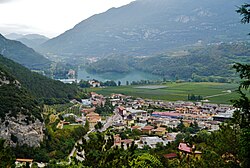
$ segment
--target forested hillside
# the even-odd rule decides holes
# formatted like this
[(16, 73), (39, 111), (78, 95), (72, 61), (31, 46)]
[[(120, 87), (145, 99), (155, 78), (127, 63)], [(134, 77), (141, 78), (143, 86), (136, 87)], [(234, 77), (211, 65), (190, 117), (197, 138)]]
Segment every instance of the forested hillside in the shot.
[(33, 95), (37, 98), (72, 98), (76, 95), (77, 89), (75, 85), (71, 85), (62, 83), (63, 82), (53, 80), (34, 72), (32, 72), (28, 69), (19, 64), (0, 55), (0, 68), (6, 71), (7, 72), (19, 81), (24, 88), (25, 88)]
[(168, 79), (192, 79), (196, 76), (202, 76), (207, 77), (211, 76), (226, 77), (231, 77), (235, 75), (235, 73), (232, 69), (232, 65), (237, 62), (246, 63), (250, 62), (250, 44), (246, 42), (237, 42), (233, 43), (221, 43), (180, 49), (172, 52), (168, 52), (156, 55), (139, 57), (128, 58), (124, 57), (120, 58), (114, 57), (103, 59), (89, 65), (89, 70), (96, 72), (118, 72), (122, 70), (125, 72), (132, 71), (135, 69), (145, 71), (154, 74), (162, 76)]
[(1, 64), (0, 67), (0, 103), (0, 122), (2, 118), (2, 122), (7, 114), (8, 114), (8, 118), (12, 116), (17, 117), (18, 112), (28, 116), (27, 121), (28, 122), (33, 120), (34, 121), (33, 117), (37, 118), (41, 120), (42, 119), (41, 114), (41, 110), (35, 100), (33, 96), (32, 96), (27, 92), (25, 88), (23, 88), (19, 81), (15, 80), (13, 76), (12, 76), (1, 67)]

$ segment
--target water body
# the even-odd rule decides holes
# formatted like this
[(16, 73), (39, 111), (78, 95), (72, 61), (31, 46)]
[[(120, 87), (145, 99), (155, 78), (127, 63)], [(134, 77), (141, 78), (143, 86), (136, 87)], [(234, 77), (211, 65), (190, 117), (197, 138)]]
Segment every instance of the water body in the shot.
[(89, 73), (84, 69), (79, 69), (78, 74), (78, 78), (79, 80), (83, 79), (84, 80), (88, 80), (95, 79), (99, 81), (103, 81), (112, 80), (116, 82), (121, 81), (121, 85), (125, 85), (127, 80), (130, 84), (132, 81), (149, 80), (154, 81), (158, 80), (162, 80), (162, 77), (148, 73), (140, 71), (133, 71), (129, 73), (118, 73), (114, 72), (100, 73)]

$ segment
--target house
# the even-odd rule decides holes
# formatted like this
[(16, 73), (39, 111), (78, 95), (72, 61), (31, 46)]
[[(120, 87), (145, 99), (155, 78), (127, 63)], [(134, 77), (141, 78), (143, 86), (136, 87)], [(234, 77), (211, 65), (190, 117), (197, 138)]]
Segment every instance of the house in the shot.
[(133, 141), (132, 139), (126, 139), (122, 140), (119, 134), (116, 134), (114, 137), (114, 145), (121, 146), (122, 143), (124, 145), (124, 149), (126, 149), (128, 145), (131, 145)]
[(118, 108), (118, 112), (119, 114), (124, 116), (125, 115), (127, 114), (126, 108), (122, 106), (119, 106)]
[(141, 127), (136, 125), (137, 126), (132, 126), (131, 129), (133, 130), (137, 130), (135, 129), (140, 130)]
[(70, 69), (67, 74), (67, 75), (70, 79), (75, 78), (76, 73), (75, 70)]
[(93, 112), (95, 112), (96, 108), (94, 107), (92, 108), (85, 108), (81, 109), (81, 112), (87, 114)]
[(153, 129), (152, 131), (155, 135), (162, 136), (166, 135), (166, 128), (162, 127), (158, 127), (157, 129)]
[(195, 146), (194, 145), (191, 147), (190, 147), (185, 143), (180, 143), (178, 147), (179, 150), (181, 154), (192, 155), (196, 158), (200, 159), (202, 152), (198, 151), (195, 150)]
[(100, 82), (93, 80), (88, 81), (88, 83), (93, 87), (100, 87)]
[(175, 141), (176, 137), (178, 133), (167, 133), (167, 137), (166, 135), (167, 140), (171, 142), (171, 141)]
[(91, 100), (87, 99), (82, 99), (81, 102), (82, 100), (82, 105), (85, 106), (91, 106), (92, 102), (91, 104)]
[(135, 124), (135, 123), (134, 119), (127, 118), (125, 121), (127, 125), (127, 126), (131, 126)]
[(29, 163), (29, 167), (31, 167), (33, 162), (33, 159), (25, 159), (17, 158), (15, 163), (16, 167), (22, 167), (26, 165), (26, 163)]
[(140, 116), (138, 117), (142, 116), (146, 117), (147, 115), (147, 111), (141, 110), (136, 110), (131, 108), (127, 108), (127, 111), (133, 116)]
[(93, 129), (95, 125), (99, 122), (101, 122), (101, 116), (100, 118), (99, 114), (92, 112), (90, 112), (90, 113), (86, 115), (86, 119), (87, 119), (89, 123), (90, 129)]
[(155, 128), (152, 126), (148, 125), (146, 126), (141, 129), (143, 133), (148, 134), (152, 134), (152, 130)]
[(147, 145), (152, 148), (155, 148), (157, 143), (162, 143), (164, 145), (168, 144), (166, 143), (168, 142), (164, 141), (160, 138), (156, 136), (153, 137), (143, 136), (140, 138), (140, 141), (145, 145)]
[(120, 130), (125, 129), (125, 124), (121, 123), (116, 123), (112, 126), (114, 126), (114, 128)]

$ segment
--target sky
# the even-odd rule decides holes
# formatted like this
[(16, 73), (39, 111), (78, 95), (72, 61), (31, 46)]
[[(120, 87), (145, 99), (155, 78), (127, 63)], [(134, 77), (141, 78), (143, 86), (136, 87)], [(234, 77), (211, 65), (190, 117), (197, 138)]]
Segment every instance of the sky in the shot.
[(0, 33), (5, 35), (10, 33), (14, 33), (27, 34), (36, 33), (44, 35), (51, 38), (56, 36), (64, 32), (69, 29), (73, 28), (76, 24), (89, 17), (95, 14), (101, 13), (113, 7), (119, 7), (127, 4), (135, 0), (0, 0)]

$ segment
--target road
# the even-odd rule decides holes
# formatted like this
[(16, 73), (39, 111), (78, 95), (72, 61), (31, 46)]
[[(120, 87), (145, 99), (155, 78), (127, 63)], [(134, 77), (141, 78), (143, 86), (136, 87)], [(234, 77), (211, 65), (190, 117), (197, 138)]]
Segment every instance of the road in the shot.
[[(102, 132), (106, 131), (111, 125), (112, 127), (113, 122), (118, 120), (119, 117), (120, 119), (120, 115), (117, 113), (115, 113), (115, 114), (107, 118), (106, 122), (102, 128), (102, 129), (98, 131)], [(69, 156), (69, 163), (68, 161), (69, 165), (71, 162), (71, 158), (74, 154), (76, 151), (76, 145), (78, 144), (82, 144), (82, 139), (78, 140), (75, 144), (74, 147), (71, 152)], [(83, 137), (87, 140), (89, 140), (89, 139), (88, 135), (92, 132), (94, 132), (97, 130), (93, 129), (89, 131), (88, 131), (86, 135)], [(77, 156), (76, 157), (78, 160), (83, 161), (85, 157), (84, 158), (84, 151), (81, 152), (81, 153), (83, 156), (82, 158)]]

